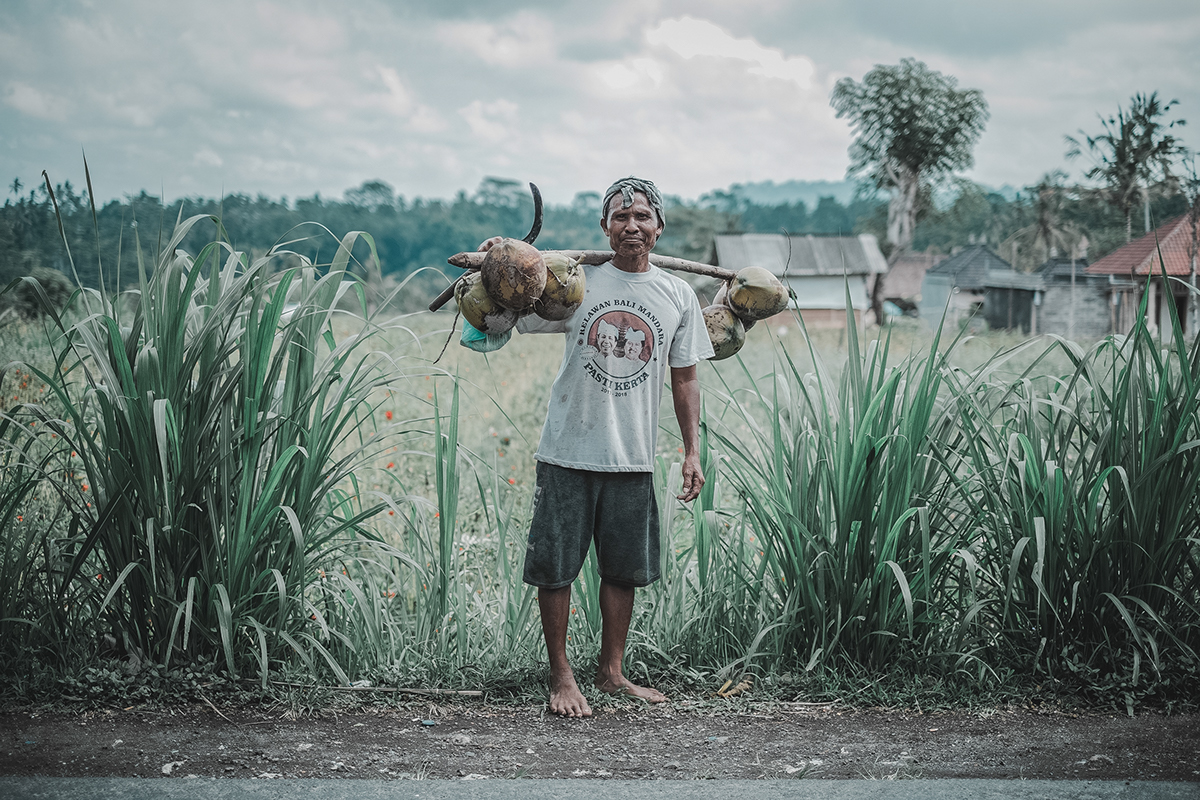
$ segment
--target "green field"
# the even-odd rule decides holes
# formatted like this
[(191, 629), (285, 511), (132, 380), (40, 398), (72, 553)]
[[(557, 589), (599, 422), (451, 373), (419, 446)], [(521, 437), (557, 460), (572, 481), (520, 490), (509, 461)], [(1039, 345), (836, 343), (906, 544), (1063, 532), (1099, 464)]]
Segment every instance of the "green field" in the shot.
[[(453, 313), (365, 318), (356, 285), (345, 281), (352, 236), (329, 265), (279, 268), (279, 259), (248, 260), (215, 243), (197, 255), (146, 259), (136, 301), (83, 291), (62, 317), (7, 325), (0, 340), (0, 634), (5, 682), (21, 694), (39, 673), (69, 673), (119, 655), (159, 669), (203, 669), (255, 682), (371, 683), (504, 690), (539, 672), (543, 655), (534, 594), (519, 580), (536, 444), (563, 344), (557, 337), (521, 336), (488, 357), (449, 344)], [(689, 508), (675, 500), (681, 452), (670, 402), (664, 404), (656, 472), (663, 526), (663, 580), (639, 595), (627, 659), (630, 677), (703, 691), (750, 676), (763, 686), (813, 687), (851, 677), (867, 685), (896, 676), (978, 687), (1048, 684), (1127, 699), (1195, 697), (1200, 626), (1200, 348), (1195, 342), (1164, 346), (1144, 328), (1093, 344), (893, 327), (862, 342), (855, 331), (806, 334), (795, 320), (756, 325), (739, 358), (701, 365), (705, 491)], [(589, 564), (577, 585), (569, 646), (578, 665), (594, 660), (599, 640), (598, 584)]]

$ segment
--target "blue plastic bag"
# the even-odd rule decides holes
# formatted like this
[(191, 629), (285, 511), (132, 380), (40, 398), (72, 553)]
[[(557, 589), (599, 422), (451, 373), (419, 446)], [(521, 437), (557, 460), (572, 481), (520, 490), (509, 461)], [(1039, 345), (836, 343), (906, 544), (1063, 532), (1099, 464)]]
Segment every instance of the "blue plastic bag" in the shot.
[(480, 331), (470, 324), (467, 320), (463, 319), (463, 327), (460, 338), (460, 344), (474, 351), (484, 353), (496, 351), (505, 345), (511, 337), (512, 333), (511, 329), (501, 334), (486, 334)]

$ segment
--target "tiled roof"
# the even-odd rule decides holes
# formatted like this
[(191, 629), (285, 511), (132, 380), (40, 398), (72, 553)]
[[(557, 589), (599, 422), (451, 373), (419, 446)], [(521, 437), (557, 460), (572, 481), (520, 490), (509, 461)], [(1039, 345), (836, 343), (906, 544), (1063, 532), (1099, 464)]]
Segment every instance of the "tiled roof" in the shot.
[(971, 245), (935, 265), (927, 271), (926, 275), (947, 275), (953, 278), (952, 284), (960, 289), (975, 290), (982, 289), (987, 283), (991, 271), (1012, 271), (1011, 265), (994, 253), (984, 245)]
[(788, 237), (778, 234), (716, 235), (717, 260), (720, 266), (735, 270), (748, 266), (759, 266), (779, 275), (802, 276), (885, 273), (887, 264), (873, 235), (866, 234), (857, 236), (794, 236)]
[(1168, 274), (1177, 276), (1190, 274), (1190, 264), (1188, 250), (1191, 238), (1191, 226), (1187, 222), (1187, 214), (1168, 221), (1151, 233), (1133, 240), (1090, 265), (1087, 271), (1092, 274), (1103, 274), (1129, 276), (1146, 276), (1152, 269), (1157, 275), (1161, 270), (1159, 255), (1160, 250)]

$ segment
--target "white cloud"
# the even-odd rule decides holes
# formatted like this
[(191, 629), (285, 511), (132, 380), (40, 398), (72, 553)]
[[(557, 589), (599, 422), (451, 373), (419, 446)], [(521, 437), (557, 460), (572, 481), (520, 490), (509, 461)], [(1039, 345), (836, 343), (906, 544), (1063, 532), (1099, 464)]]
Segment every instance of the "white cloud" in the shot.
[(208, 167), (220, 167), (224, 165), (224, 160), (214, 151), (209, 147), (203, 147), (194, 154), (193, 159), (193, 163), (197, 165)]
[(470, 53), (483, 62), (494, 66), (513, 67), (551, 63), (557, 59), (557, 43), (553, 26), (545, 17), (528, 11), (521, 11), (505, 22), (466, 21), (445, 23), (439, 29), (438, 38), (442, 44), (456, 52)]
[(664, 76), (663, 69), (660, 63), (653, 59), (641, 57), (631, 59), (627, 62), (621, 62), (598, 65), (595, 69), (596, 73), (603, 85), (615, 92), (626, 93), (632, 91), (643, 93), (651, 92), (663, 83)]
[(793, 82), (806, 91), (811, 88), (815, 70), (813, 63), (805, 57), (785, 57), (781, 50), (764, 46), (752, 38), (736, 38), (713, 22), (686, 16), (678, 19), (665, 20), (646, 32), (646, 39), (651, 45), (667, 47), (688, 60), (702, 56), (740, 61), (755, 65), (749, 68), (750, 74)]
[(378, 65), (376, 69), (387, 90), (387, 94), (382, 104), (384, 108), (397, 116), (407, 116), (413, 109), (413, 100), (410, 92), (395, 69)]
[(496, 143), (506, 139), (515, 133), (514, 124), (517, 118), (518, 106), (513, 102), (503, 99), (488, 102), (476, 100), (458, 111), (475, 135), (475, 136), (489, 142)]
[[(381, 177), (407, 196), (448, 197), (492, 174), (536, 181), (551, 202), (566, 202), (580, 190), (601, 189), (617, 175), (640, 172), (657, 179), (666, 191), (688, 197), (738, 181), (841, 178), (850, 134), (828, 106), (828, 91), (838, 76), (861, 77), (871, 66), (913, 56), (985, 93), (993, 114), (977, 152), (977, 180), (1021, 185), (1064, 163), (1062, 134), (1095, 127), (1097, 112), (1111, 113), (1136, 90), (1180, 98), (1179, 115), (1196, 121), (1200, 104), (1197, 10), (1150, 0), (1151, 13), (1109, 0), (992, 7), (946, 15), (929, 2), (770, 0), (734, 4), (719, 0), (617, 0), (604, 4), (358, 0), (333, 8), (319, 0), (212, 0), (201, 6), (146, 0), (109, 0), (94, 4), (0, 3), (0, 174), (32, 182), (44, 167), (61, 180), (80, 172), (79, 145), (85, 145), (98, 192), (113, 197), (147, 188), (212, 196), (224, 191), (331, 197), (364, 180)], [(1191, 127), (1182, 130), (1188, 144), (1199, 144)]]
[(43, 120), (59, 122), (66, 118), (65, 104), (61, 100), (25, 83), (15, 82), (9, 85), (5, 98), (6, 103), (21, 113)]

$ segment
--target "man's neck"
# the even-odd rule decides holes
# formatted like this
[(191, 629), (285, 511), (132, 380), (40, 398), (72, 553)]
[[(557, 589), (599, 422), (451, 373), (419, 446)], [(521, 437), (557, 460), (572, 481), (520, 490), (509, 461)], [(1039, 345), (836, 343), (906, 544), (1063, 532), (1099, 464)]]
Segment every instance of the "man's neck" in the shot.
[(631, 273), (637, 273), (648, 272), (651, 266), (649, 259), (649, 254), (643, 254), (636, 256), (624, 256), (620, 254), (614, 254), (612, 261), (613, 266), (619, 270)]

